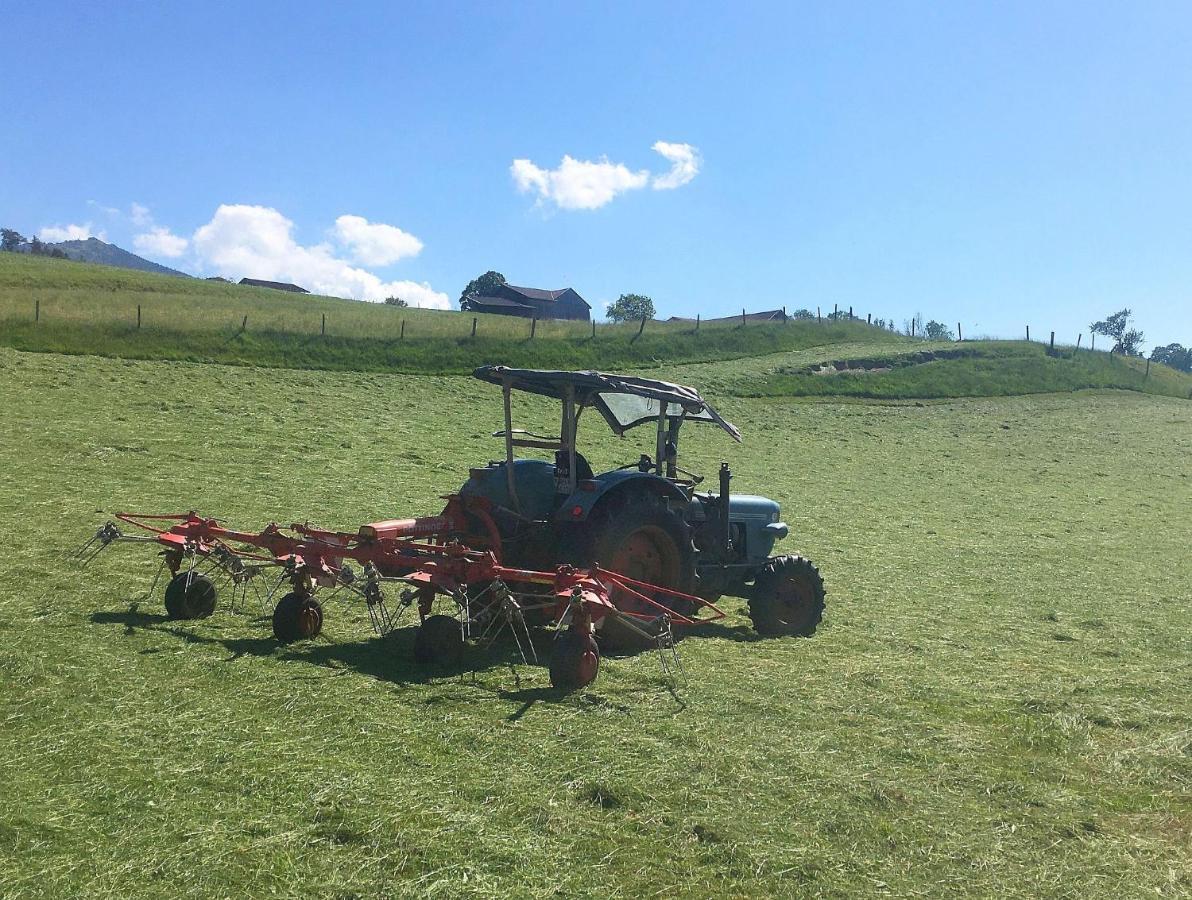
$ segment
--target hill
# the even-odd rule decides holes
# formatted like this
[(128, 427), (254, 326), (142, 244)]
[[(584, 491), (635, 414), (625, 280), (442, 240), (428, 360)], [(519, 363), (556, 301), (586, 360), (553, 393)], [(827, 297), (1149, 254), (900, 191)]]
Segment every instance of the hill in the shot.
[(73, 240), (47, 245), (62, 249), (70, 259), (77, 261), (166, 275), (189, 278), (187, 274), (142, 258), (113, 244), (92, 237), (85, 240)]
[(726, 321), (697, 325), (690, 321), (649, 322), (640, 335), (638, 324), (593, 326), (583, 322), (545, 321), (535, 324), (520, 318), (395, 307), (313, 295), (289, 295), (265, 289), (0, 253), (0, 345), (28, 351), (288, 368), (426, 374), (461, 374), (488, 362), (543, 368), (648, 369), (740, 397), (833, 396), (885, 399), (920, 399), (963, 396), (993, 396), (1100, 388), (1125, 389), (1188, 398), (1192, 395), (1192, 376), (1137, 359), (1026, 342), (967, 341), (962, 344), (926, 344), (860, 322)]

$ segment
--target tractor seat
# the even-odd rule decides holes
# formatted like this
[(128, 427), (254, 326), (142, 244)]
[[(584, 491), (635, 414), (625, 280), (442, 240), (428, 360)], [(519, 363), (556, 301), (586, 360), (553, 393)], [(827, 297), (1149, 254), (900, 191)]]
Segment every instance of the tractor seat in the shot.
[[(577, 450), (575, 453), (575, 475), (577, 480), (590, 480), (594, 478), (594, 473), (587, 459)], [(559, 469), (561, 463), (565, 461), (566, 457), (566, 452), (561, 450), (556, 452), (556, 469)]]

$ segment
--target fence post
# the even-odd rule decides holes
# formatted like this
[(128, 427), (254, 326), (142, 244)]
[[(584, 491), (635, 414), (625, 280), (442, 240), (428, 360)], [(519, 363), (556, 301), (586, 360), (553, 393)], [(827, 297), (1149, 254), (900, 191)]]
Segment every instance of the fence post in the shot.
[(821, 308), (817, 305), (817, 314), (816, 312), (817, 320), (817, 324), (822, 324)]
[(40, 301), (38, 298), (35, 302), (35, 323), (38, 323), (40, 319)]
[(958, 341), (961, 342), (963, 341), (962, 330), (960, 321), (957, 324), (957, 333)]
[(645, 325), (647, 320), (647, 316), (643, 313), (639, 327), (639, 330), (636, 336), (640, 336), (644, 330)]
[(784, 325), (787, 321), (787, 316), (786, 307), (785, 304), (782, 308), (782, 318)]
[(404, 339), (406, 321), (402, 318), (400, 325), (400, 339)]
[(1090, 350), (1095, 350), (1095, 333), (1091, 333)]
[(242, 321), (241, 330), (242, 334), (246, 330), (248, 315), (244, 314)]
[(142, 318), (142, 309), (141, 304), (137, 304), (137, 330), (141, 330)]
[(1149, 379), (1149, 373), (1151, 361), (1150, 358), (1147, 358), (1146, 363), (1146, 371), (1144, 377)]
[(1077, 342), (1076, 347), (1077, 352), (1080, 348), (1081, 341), (1082, 337), (1082, 333), (1079, 333)]
[(1026, 339), (1029, 343), (1030, 339), (1030, 327), (1028, 324), (1026, 327)]
[(913, 317), (911, 321), (911, 336), (914, 337), (916, 332), (916, 319)]
[(325, 337), (326, 316), (325, 312), (322, 314), (321, 329), (321, 335)]
[(853, 312), (853, 308), (851, 305), (849, 308), (849, 319), (851, 322), (854, 318)]
[(594, 340), (596, 336), (596, 323), (595, 319), (591, 319), (591, 336)]
[(745, 327), (746, 321), (746, 311), (743, 307), (741, 316), (742, 320), (741, 324)]
[(696, 327), (695, 330), (697, 334), (700, 329), (701, 316), (700, 313), (697, 313)]
[(473, 317), (471, 329), (471, 337), (475, 339), (477, 327), (477, 317)]
[(834, 311), (832, 317), (833, 321), (838, 321), (838, 304), (834, 304)]
[(867, 324), (872, 324), (871, 313), (870, 313), (868, 314), (867, 315)]
[(1051, 331), (1049, 347), (1049, 351), (1054, 351), (1055, 332)]
[(532, 322), (530, 334), (530, 339), (535, 338), (537, 319), (536, 315), (532, 318)]

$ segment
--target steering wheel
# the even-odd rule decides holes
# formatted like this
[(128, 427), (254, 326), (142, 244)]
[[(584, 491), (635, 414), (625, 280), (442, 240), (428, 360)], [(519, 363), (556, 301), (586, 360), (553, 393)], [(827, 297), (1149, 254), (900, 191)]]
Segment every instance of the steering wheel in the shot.
[(636, 468), (640, 471), (645, 472), (658, 469), (648, 454), (642, 454), (637, 462), (625, 464), (616, 468), (612, 471), (621, 471)]

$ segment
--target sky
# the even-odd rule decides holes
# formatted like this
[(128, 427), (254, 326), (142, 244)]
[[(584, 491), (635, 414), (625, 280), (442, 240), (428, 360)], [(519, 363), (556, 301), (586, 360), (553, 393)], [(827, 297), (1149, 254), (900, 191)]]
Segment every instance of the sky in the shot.
[(1177, 3), (618, 3), (91, 3), (4, 4), (0, 18), (0, 224), (48, 239), (94, 235), (191, 274), (292, 280), (312, 290), (376, 301), (393, 293), (421, 306), (453, 306), (467, 281), (492, 268), (516, 285), (577, 289), (599, 312), (622, 292), (651, 295), (661, 315), (718, 316), (749, 309), (848, 307), (901, 323), (915, 314), (962, 325), (966, 336), (1056, 333), (1066, 343), (1106, 314), (1128, 306), (1152, 343), (1192, 343), (1192, 4)]

